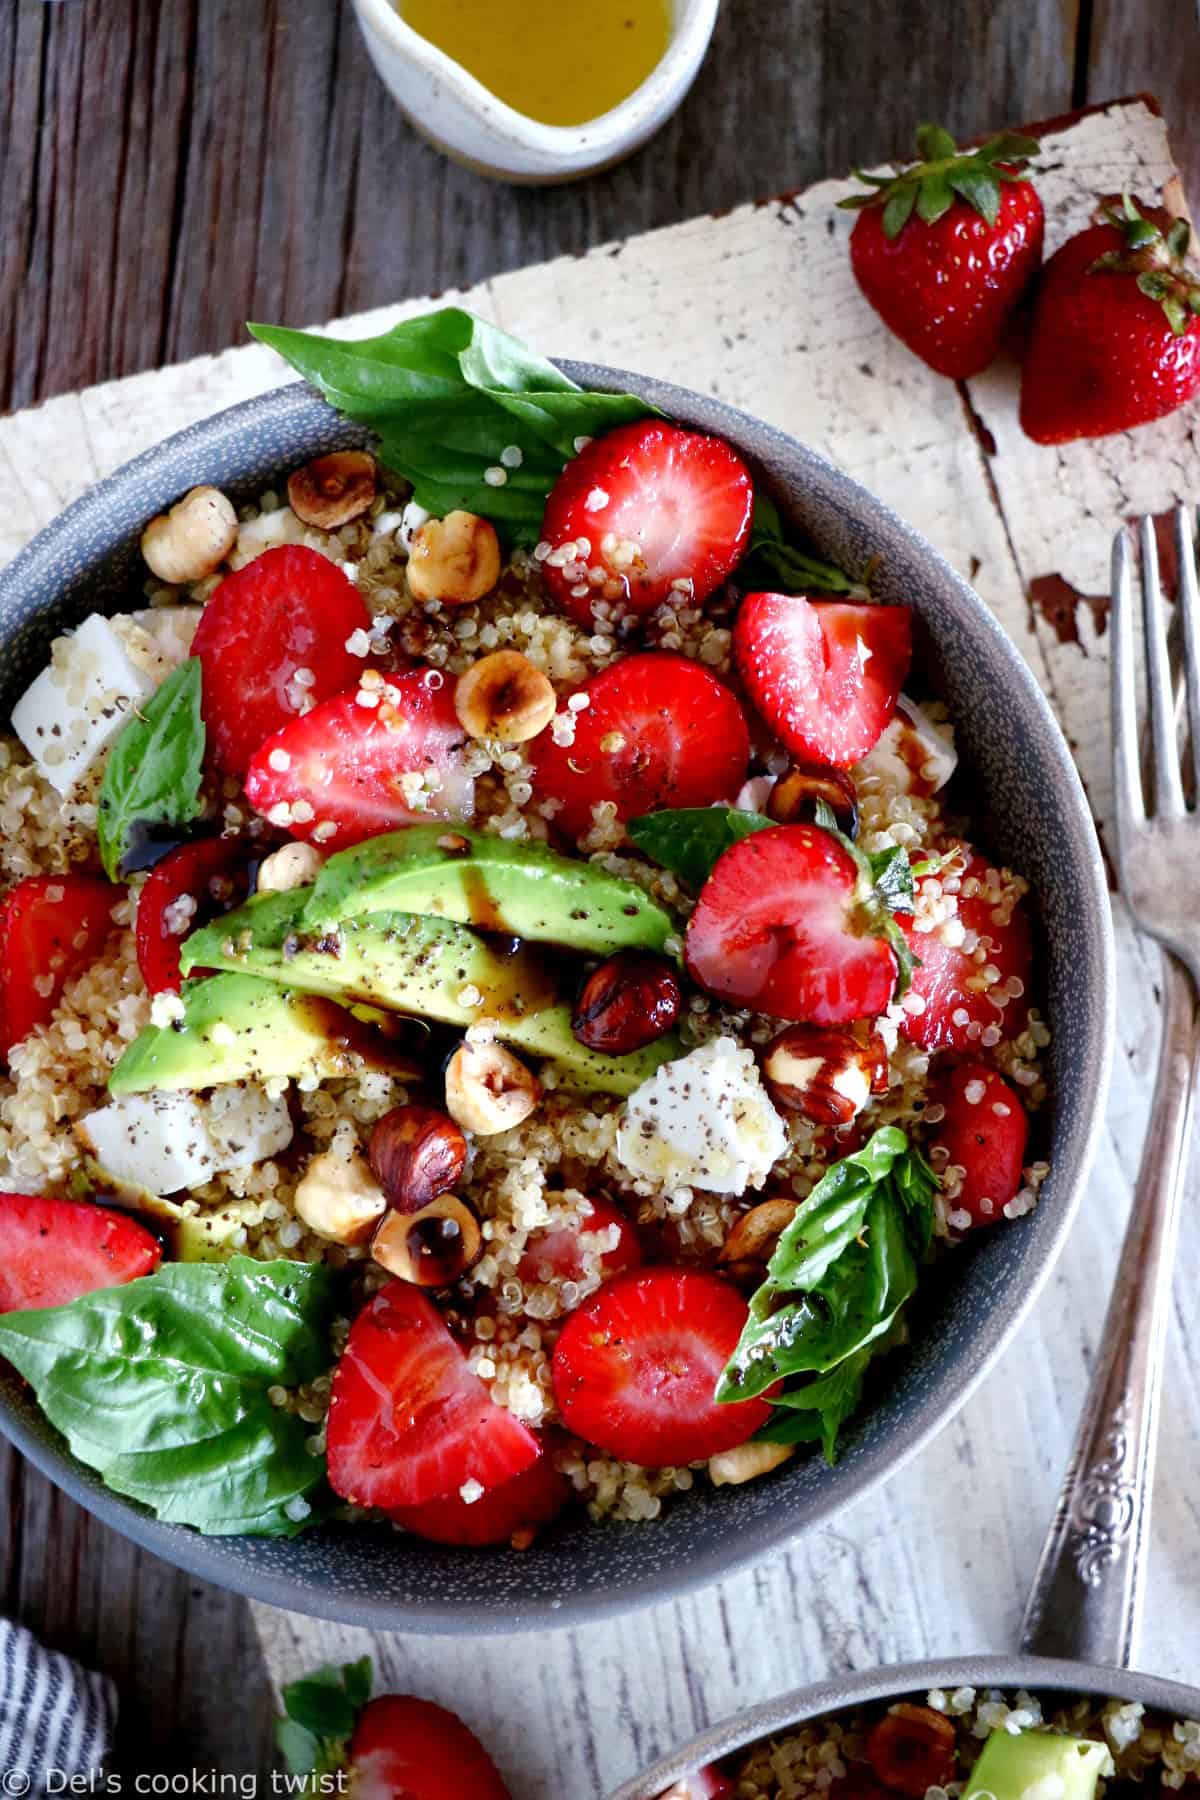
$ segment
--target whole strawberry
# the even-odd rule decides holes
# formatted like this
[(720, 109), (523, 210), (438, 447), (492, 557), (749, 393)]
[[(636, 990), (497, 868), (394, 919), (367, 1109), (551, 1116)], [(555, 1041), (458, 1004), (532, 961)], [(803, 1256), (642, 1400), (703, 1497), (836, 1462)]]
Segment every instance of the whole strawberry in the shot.
[(1120, 432), (1168, 415), (1200, 392), (1200, 274), (1184, 264), (1190, 238), (1188, 223), (1125, 198), (1102, 207), (1097, 223), (1067, 241), (1048, 262), (1037, 300), (1022, 375), (1019, 419), (1027, 435), (1038, 443), (1053, 444)]
[(975, 151), (960, 153), (948, 131), (926, 123), (916, 133), (921, 161), (890, 178), (855, 173), (876, 191), (838, 202), (844, 208), (861, 210), (850, 239), (851, 262), (862, 292), (892, 331), (937, 372), (961, 380), (978, 373), (995, 359), (1007, 322), (1041, 263), (1045, 215), (1038, 194), (1023, 170), (1038, 148), (1036, 140), (1012, 134), (999, 135)]

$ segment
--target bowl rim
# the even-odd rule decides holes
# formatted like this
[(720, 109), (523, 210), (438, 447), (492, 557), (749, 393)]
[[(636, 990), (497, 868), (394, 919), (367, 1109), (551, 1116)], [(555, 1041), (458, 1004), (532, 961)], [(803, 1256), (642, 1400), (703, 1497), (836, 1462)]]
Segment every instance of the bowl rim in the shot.
[(673, 1783), (706, 1764), (747, 1747), (762, 1738), (793, 1731), (829, 1713), (885, 1699), (896, 1700), (923, 1690), (961, 1686), (1022, 1688), (1137, 1700), (1183, 1717), (1200, 1717), (1200, 1688), (1136, 1671), (1020, 1654), (1014, 1657), (986, 1656), (922, 1662), (869, 1670), (794, 1689), (731, 1715), (667, 1754), (611, 1792), (608, 1800), (658, 1800)]
[[(918, 1456), (969, 1399), (1019, 1331), (1053, 1272), (1071, 1230), (1102, 1128), (1114, 1047), (1116, 996), (1115, 953), (1104, 863), (1082, 785), (1059, 724), (1025, 659), (978, 595), (927, 540), (853, 478), (792, 436), (717, 398), (629, 371), (563, 359), (557, 366), (583, 386), (634, 391), (684, 423), (699, 410), (710, 419), (703, 429), (753, 432), (756, 459), (769, 474), (777, 456), (794, 469), (811, 471), (854, 509), (868, 505), (881, 526), (905, 539), (910, 551), (952, 588), (977, 630), (989, 637), (1042, 726), (1042, 749), (1077, 820), (1098, 955), (1091, 973), (1100, 1042), (1081, 1135), (1079, 1162), (1058, 1196), (1058, 1213), (1043, 1256), (1021, 1288), (970, 1333), (969, 1362), (944, 1410), (927, 1405), (897, 1423), (806, 1506), (799, 1522), (783, 1507), (740, 1528), (735, 1538), (718, 1533), (680, 1562), (594, 1592), (564, 1585), (557, 1595), (489, 1605), (434, 1593), (416, 1601), (374, 1593), (344, 1592), (243, 1560), (232, 1547), (246, 1539), (201, 1536), (187, 1527), (165, 1524), (99, 1484), (61, 1442), (22, 1416), (0, 1387), (0, 1430), (50, 1480), (105, 1523), (182, 1569), (271, 1605), (377, 1630), (498, 1634), (569, 1626), (617, 1616), (695, 1591), (787, 1548), (808, 1530), (827, 1523)], [(274, 388), (198, 421), (152, 446), (90, 487), (41, 531), (0, 574), (0, 612), (27, 584), (49, 580), (66, 550), (77, 564), (82, 540), (88, 564), (110, 557), (129, 529), (114, 532), (113, 517), (128, 511), (128, 490), (167, 465), (210, 454), (260, 427), (310, 429), (318, 416), (337, 426), (344, 442), (368, 440), (301, 382)], [(648, 1527), (608, 1525), (615, 1532)]]

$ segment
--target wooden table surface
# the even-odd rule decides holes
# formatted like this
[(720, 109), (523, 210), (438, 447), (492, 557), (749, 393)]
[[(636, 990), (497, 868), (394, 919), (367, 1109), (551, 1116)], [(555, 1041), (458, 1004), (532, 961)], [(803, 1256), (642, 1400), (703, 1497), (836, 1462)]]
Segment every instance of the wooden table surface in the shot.
[[(450, 286), (804, 183), (905, 147), (913, 120), (933, 116), (965, 136), (1143, 87), (1159, 94), (1190, 191), (1200, 192), (1193, 1), (1009, 0), (956, 12), (950, 31), (942, 8), (921, 0), (726, 0), (711, 53), (688, 102), (656, 141), (628, 164), (598, 179), (549, 192), (505, 190), (450, 166), (411, 135), (368, 66), (347, 6), (305, 0), (12, 0), (0, 9), (0, 60), (6, 98), (0, 119), (0, 412), (105, 379), (242, 341), (247, 316), (306, 322)], [(269, 1706), (259, 1646), (246, 1606), (147, 1557), (69, 1504), (1, 1444), (0, 1609), (113, 1674), (124, 1692), (121, 1756), (127, 1770), (264, 1769), (269, 1759)], [(841, 1561), (851, 1580), (857, 1559), (850, 1525)], [(418, 1682), (422, 1653), (411, 1645), (407, 1662)]]

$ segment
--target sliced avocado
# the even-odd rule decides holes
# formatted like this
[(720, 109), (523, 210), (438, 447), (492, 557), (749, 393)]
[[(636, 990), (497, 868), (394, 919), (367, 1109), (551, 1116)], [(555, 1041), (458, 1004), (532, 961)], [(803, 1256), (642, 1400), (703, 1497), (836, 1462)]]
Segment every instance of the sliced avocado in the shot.
[(141, 1215), (151, 1220), (165, 1239), (174, 1261), (189, 1262), (224, 1260), (236, 1253), (234, 1238), (243, 1220), (246, 1203), (233, 1202), (200, 1212), (191, 1211), (179, 1203), (114, 1177), (93, 1159), (87, 1158), (84, 1164), (89, 1193), (98, 1200)]
[(365, 1066), (416, 1077), (422, 1073), (416, 1062), (394, 1050), (381, 1035), (337, 1005), (310, 992), (293, 990), (247, 974), (220, 974), (185, 984), (182, 993), (185, 1017), (170, 1026), (148, 1026), (126, 1050), (109, 1078), (109, 1091), (115, 1095), (162, 1089), (199, 1089), (246, 1080), (315, 1075), (318, 1079), (353, 1073)]
[(633, 882), (614, 876), (596, 865), (560, 854), (542, 844), (508, 841), (478, 831), (442, 825), (416, 825), (377, 837), (331, 856), (308, 892), (302, 923), (306, 930), (320, 932), (348, 917), (396, 911), (429, 916), (534, 941), (545, 941), (581, 952), (605, 956), (626, 947), (660, 950), (673, 929), (672, 918)]
[(1002, 1729), (992, 1731), (972, 1772), (963, 1800), (982, 1800), (984, 1794), (998, 1800), (1094, 1800), (1098, 1781), (1109, 1762), (1108, 1749), (1101, 1743), (1042, 1730), (1027, 1730), (1015, 1735)]
[(183, 966), (232, 969), (310, 993), (383, 1006), (460, 1027), (489, 1021), (501, 1039), (556, 1063), (571, 1085), (625, 1096), (683, 1048), (673, 1035), (626, 1057), (601, 1056), (577, 1042), (570, 1028), (570, 1008), (559, 1000), (543, 960), (526, 947), (505, 952), (464, 926), (406, 914), (382, 914), (347, 920), (314, 938), (299, 927), (306, 894), (302, 890), (257, 899), (196, 932), (183, 946)]

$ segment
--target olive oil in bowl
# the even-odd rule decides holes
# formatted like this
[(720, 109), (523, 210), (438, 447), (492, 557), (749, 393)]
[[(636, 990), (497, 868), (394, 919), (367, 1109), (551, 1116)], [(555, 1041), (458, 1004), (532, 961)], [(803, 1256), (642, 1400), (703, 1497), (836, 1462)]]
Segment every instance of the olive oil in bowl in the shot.
[(582, 124), (616, 107), (641, 84), (663, 58), (672, 34), (671, 0), (395, 0), (403, 21), (460, 65), (511, 108), (534, 121), (566, 127)]

